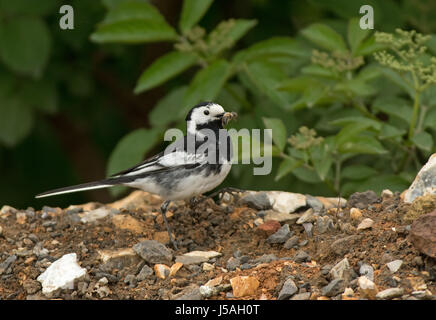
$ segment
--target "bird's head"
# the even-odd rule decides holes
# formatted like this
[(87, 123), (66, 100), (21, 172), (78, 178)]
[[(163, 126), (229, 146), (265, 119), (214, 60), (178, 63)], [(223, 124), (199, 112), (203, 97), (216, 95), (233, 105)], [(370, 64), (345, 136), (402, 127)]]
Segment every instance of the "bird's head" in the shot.
[(187, 115), (186, 120), (188, 124), (188, 131), (193, 133), (197, 130), (205, 128), (212, 128), (221, 129), (231, 120), (237, 117), (237, 114), (234, 112), (226, 112), (221, 105), (211, 102), (204, 102), (197, 105), (191, 109)]

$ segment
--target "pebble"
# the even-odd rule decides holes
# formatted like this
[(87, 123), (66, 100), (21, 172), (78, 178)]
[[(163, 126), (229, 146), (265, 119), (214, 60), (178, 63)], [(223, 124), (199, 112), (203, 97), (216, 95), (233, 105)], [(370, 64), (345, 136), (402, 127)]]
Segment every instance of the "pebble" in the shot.
[(356, 208), (351, 208), (350, 211), (350, 218), (353, 220), (360, 220), (361, 216), (362, 218), (362, 213), (360, 209)]
[(24, 224), (26, 223), (26, 219), (27, 217), (25, 212), (20, 211), (16, 213), (16, 220), (18, 224)]
[(311, 207), (315, 212), (320, 212), (322, 211), (324, 207), (321, 201), (314, 197), (310, 195), (306, 194), (306, 201), (307, 205)]
[(98, 294), (99, 298), (104, 298), (110, 295), (111, 293), (110, 289), (106, 286), (102, 286), (96, 289), (96, 293)]
[(3, 234), (3, 229), (1, 225), (0, 228), (0, 238)]
[(221, 253), (214, 251), (192, 251), (190, 252), (180, 256), (176, 256), (176, 262), (180, 262), (184, 264), (185, 265), (196, 264), (200, 264), (204, 262), (208, 262), (210, 259), (218, 257), (222, 255)]
[(434, 194), (436, 185), (435, 184), (435, 180), (434, 178), (436, 174), (436, 154), (432, 154), (427, 162), (421, 169), (418, 173), (410, 187), (406, 191), (404, 194), (404, 202), (408, 203), (412, 203), (417, 197), (422, 196), (428, 194)]
[(255, 264), (266, 263), (270, 263), (270, 262), (278, 260), (277, 256), (274, 254), (265, 254), (260, 257), (256, 259), (253, 261)]
[(41, 285), (38, 281), (30, 279), (26, 279), (23, 284), (23, 287), (27, 293), (28, 294), (34, 294), (40, 290), (41, 289)]
[(297, 220), (296, 224), (300, 224), (301, 225), (307, 222), (313, 222), (314, 220), (313, 215), (314, 217), (314, 210), (311, 208), (309, 208), (309, 209), (305, 211), (301, 217)]
[(255, 294), (259, 286), (259, 282), (256, 277), (248, 276), (238, 276), (231, 279), (230, 280), (231, 285), (233, 290), (233, 295), (238, 298), (239, 297), (250, 296)]
[(368, 264), (362, 264), (360, 267), (359, 272), (361, 276), (364, 276), (368, 278), (369, 280), (374, 281), (374, 271), (373, 267)]
[(161, 243), (157, 241), (153, 240), (145, 240), (145, 241), (138, 243), (133, 246), (133, 250), (143, 259), (150, 264), (157, 264), (161, 263), (166, 264), (164, 263), (170, 264), (173, 258), (171, 250)]
[(392, 191), (388, 189), (384, 189), (383, 191), (382, 189), (381, 196), (383, 200), (385, 200), (393, 197), (394, 195)]
[(284, 300), (288, 299), (295, 294), (298, 290), (298, 289), (293, 280), (291, 279), (287, 279), (284, 283), (282, 288), (278, 296), (278, 300)]
[(110, 250), (98, 250), (99, 258), (103, 263), (103, 264), (100, 268), (105, 271), (110, 271), (114, 269), (122, 270), (127, 267), (138, 264), (142, 260), (135, 252), (132, 248), (120, 248), (122, 249)]
[(371, 228), (374, 223), (375, 222), (371, 219), (369, 218), (365, 218), (367, 219), (362, 220), (362, 222), (358, 225), (357, 230), (363, 230)]
[(402, 296), (404, 292), (404, 289), (402, 288), (390, 288), (377, 293), (376, 298), (380, 300), (387, 300)]
[(344, 280), (340, 279), (334, 279), (326, 286), (322, 288), (322, 294), (323, 296), (332, 297), (337, 295), (343, 292), (345, 288)]
[(327, 264), (323, 266), (320, 271), (321, 271), (321, 274), (325, 276), (325, 275), (329, 274), (331, 270), (333, 267), (332, 265), (328, 264)]
[(175, 276), (180, 269), (183, 265), (182, 263), (178, 262), (177, 262), (173, 264), (170, 269), (170, 273), (169, 276)]
[(8, 205), (3, 205), (1, 209), (0, 210), (0, 216), (5, 216), (10, 213), (13, 214), (17, 212), (17, 209), (14, 208)]
[(136, 276), (137, 281), (143, 281), (152, 277), (153, 275), (153, 271), (148, 265), (144, 265), (140, 271)]
[(133, 232), (131, 233), (141, 234), (143, 233), (145, 228), (144, 223), (134, 218), (129, 215), (121, 214), (117, 214), (112, 217), (112, 223), (118, 228), (122, 230), (127, 230)]
[(395, 260), (386, 264), (386, 265), (392, 273), (394, 273), (398, 271), (403, 263), (403, 261), (401, 260)]
[(297, 263), (306, 262), (304, 261), (310, 260), (310, 258), (309, 254), (302, 250), (299, 250), (294, 257), (293, 260)]
[(378, 290), (376, 286), (372, 280), (365, 276), (358, 277), (358, 281), (359, 291), (362, 296), (362, 297), (370, 299), (375, 299), (376, 296), (378, 292)]
[(195, 284), (191, 284), (191, 285), (185, 288), (179, 293), (173, 296), (172, 299), (179, 300), (202, 300), (203, 298), (198, 285)]
[(37, 280), (41, 282), (42, 286), (42, 293), (47, 295), (60, 288), (63, 289), (74, 289), (74, 281), (82, 277), (86, 274), (86, 269), (79, 266), (77, 262), (77, 258), (76, 253), (71, 253), (62, 256), (62, 257), (54, 262), (47, 268), (45, 272), (40, 275)]
[(94, 210), (88, 211), (84, 213), (79, 214), (82, 223), (91, 223), (104, 218), (112, 213), (116, 213), (111, 210), (105, 207), (101, 207)]
[(289, 300), (310, 300), (311, 294), (310, 292), (306, 292), (302, 293), (296, 294)]
[(257, 230), (257, 233), (265, 235), (265, 236), (269, 236), (273, 234), (278, 231), (281, 227), (281, 226), (279, 222), (275, 220), (269, 220), (264, 223), (258, 226)]
[(331, 269), (329, 273), (333, 280), (334, 279), (344, 279), (344, 272), (345, 272), (350, 269), (350, 267), (349, 262), (347, 258), (345, 258), (339, 262)]
[(307, 235), (309, 236), (307, 237), (312, 237), (313, 224), (311, 223), (304, 223), (303, 226)]
[(317, 230), (318, 234), (323, 234), (330, 230), (334, 230), (334, 225), (333, 221), (330, 217), (326, 216), (322, 217), (318, 217), (316, 221)]
[(301, 217), (301, 214), (280, 212), (272, 210), (268, 210), (265, 214), (264, 220), (266, 221), (270, 220), (274, 220), (280, 223), (284, 223), (293, 224)]
[(226, 268), (226, 269), (230, 271), (234, 271), (235, 269), (241, 265), (241, 262), (239, 258), (236, 258), (232, 257), (227, 261)]
[(273, 209), (278, 212), (287, 213), (295, 212), (299, 208), (306, 206), (306, 197), (302, 194), (286, 192), (278, 191), (270, 191), (266, 193), (268, 197)]
[(352, 288), (347, 287), (342, 294), (342, 297), (343, 299), (347, 297), (352, 297), (354, 296), (354, 292)]
[(348, 205), (351, 207), (355, 207), (359, 209), (363, 209), (370, 205), (374, 203), (378, 200), (377, 194), (373, 191), (367, 191), (363, 192), (356, 192), (351, 195), (348, 200)]
[(0, 275), (4, 274), (9, 268), (12, 264), (13, 263), (17, 260), (17, 256), (15, 255), (11, 255), (3, 261), (0, 265)]
[(157, 277), (161, 279), (166, 279), (170, 274), (170, 269), (167, 265), (163, 264), (155, 264), (154, 267), (154, 269), (156, 276)]
[(240, 198), (240, 203), (248, 206), (257, 210), (267, 210), (272, 208), (268, 195), (264, 192), (252, 192)]
[(135, 275), (131, 274), (130, 274), (126, 275), (126, 276), (124, 280), (124, 284), (125, 283), (131, 288), (132, 288), (136, 287), (137, 283), (137, 279)]
[(436, 210), (433, 212), (419, 216), (412, 224), (410, 232), (410, 240), (415, 247), (419, 251), (433, 258), (436, 258)]
[(268, 237), (266, 241), (269, 243), (274, 244), (278, 243), (279, 244), (286, 242), (286, 240), (288, 240), (292, 234), (289, 228), (289, 226), (288, 224), (284, 224), (277, 232)]
[(214, 269), (215, 268), (214, 265), (210, 264), (211, 263), (204, 262), (202, 265), (202, 270), (205, 271), (210, 271)]

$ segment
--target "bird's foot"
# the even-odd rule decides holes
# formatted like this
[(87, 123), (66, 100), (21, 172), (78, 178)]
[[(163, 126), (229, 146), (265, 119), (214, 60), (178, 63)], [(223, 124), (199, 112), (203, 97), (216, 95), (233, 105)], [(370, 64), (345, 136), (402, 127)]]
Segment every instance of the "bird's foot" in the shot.
[(226, 192), (232, 195), (237, 199), (239, 198), (239, 193), (241, 193), (245, 192), (245, 190), (232, 187), (225, 187), (213, 193), (206, 198), (213, 198), (218, 195), (221, 200)]
[(173, 238), (171, 229), (170, 228), (169, 224), (166, 217), (166, 214), (170, 201), (166, 200), (161, 206), (161, 212), (169, 237), (170, 242), (176, 251), (178, 248), (176, 240)]

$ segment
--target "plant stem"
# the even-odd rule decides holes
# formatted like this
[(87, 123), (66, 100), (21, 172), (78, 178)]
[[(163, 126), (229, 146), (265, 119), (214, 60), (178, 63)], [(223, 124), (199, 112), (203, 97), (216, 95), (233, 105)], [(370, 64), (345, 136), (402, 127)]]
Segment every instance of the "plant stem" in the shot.
[(334, 187), (336, 192), (339, 192), (340, 190), (340, 182), (341, 164), (341, 160), (337, 159), (335, 161), (335, 174)]
[(409, 128), (408, 140), (409, 140), (410, 142), (413, 137), (416, 124), (417, 120), (418, 120), (419, 108), (421, 91), (417, 89), (415, 89), (415, 93), (413, 109), (412, 117)]

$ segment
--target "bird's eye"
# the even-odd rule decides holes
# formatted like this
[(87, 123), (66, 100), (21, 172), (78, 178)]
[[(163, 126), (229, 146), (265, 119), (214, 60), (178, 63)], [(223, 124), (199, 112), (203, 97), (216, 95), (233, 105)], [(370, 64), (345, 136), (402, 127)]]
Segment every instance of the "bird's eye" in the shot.
[(209, 115), (210, 112), (207, 110), (205, 110), (204, 113), (204, 115)]

